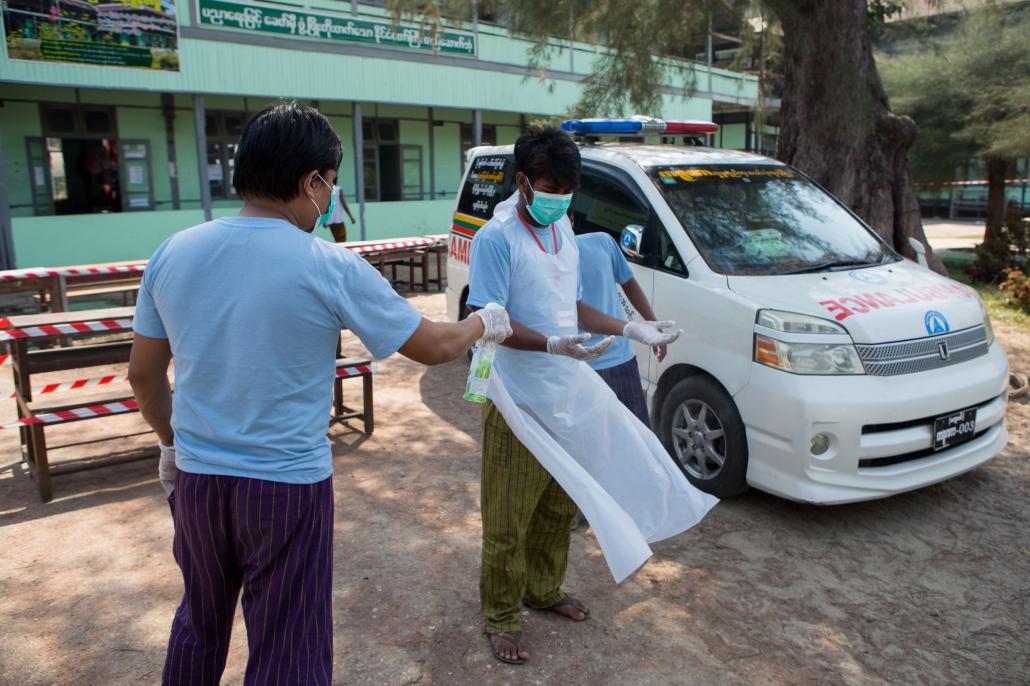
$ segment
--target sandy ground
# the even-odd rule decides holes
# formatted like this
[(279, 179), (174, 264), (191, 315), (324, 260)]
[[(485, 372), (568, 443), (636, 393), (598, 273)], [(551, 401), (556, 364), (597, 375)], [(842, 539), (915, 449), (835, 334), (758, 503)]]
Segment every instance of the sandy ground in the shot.
[[(478, 408), (459, 399), (467, 367), (461, 361), (429, 370), (395, 357), (381, 364), (376, 389), (377, 430), (372, 438), (340, 428), (334, 430), (336, 511), (335, 554), (335, 683), (356, 685), (431, 684), (828, 684), (1026, 684), (1030, 676), (1030, 405), (1011, 403), (1008, 417), (1012, 439), (1006, 451), (991, 464), (942, 484), (882, 501), (828, 508), (800, 505), (755, 492), (720, 504), (699, 527), (655, 547), (655, 557), (627, 582), (615, 587), (589, 530), (574, 532), (568, 586), (591, 604), (593, 617), (582, 625), (534, 613), (525, 618), (534, 657), (531, 665), (510, 668), (492, 660), (480, 631), (477, 583), (480, 525), (478, 510)], [(170, 551), (172, 526), (151, 460), (55, 479), (55, 501), (43, 506), (18, 460), (16, 433), (3, 431), (0, 442), (0, 684), (145, 684), (159, 681), (169, 623), (182, 587)], [(53, 429), (54, 443), (141, 425), (137, 415)], [(246, 659), (245, 629), (239, 614), (223, 683), (240, 684)], [(1030, 371), (1030, 332), (998, 327), (1015, 365)], [(424, 313), (443, 318), (443, 295), (413, 297)], [(2, 417), (14, 415), (6, 399)]]
[(982, 240), (985, 229), (985, 224), (983, 220), (958, 220), (936, 219), (923, 219), (923, 227), (931, 247), (935, 250), (944, 250), (960, 248), (972, 248), (979, 244)]

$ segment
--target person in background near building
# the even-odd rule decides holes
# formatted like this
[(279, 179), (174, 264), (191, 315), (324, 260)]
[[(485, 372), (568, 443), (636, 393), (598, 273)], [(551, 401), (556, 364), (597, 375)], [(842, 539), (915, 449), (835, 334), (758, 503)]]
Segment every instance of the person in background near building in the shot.
[(353, 225), (355, 220), (347, 204), (343, 189), (334, 185), (333, 190), (336, 200), (332, 213), (327, 221), (326, 225), (332, 234), (336, 243), (343, 243), (347, 241), (347, 229), (344, 219), (344, 212)]
[[(458, 359), (478, 339), (501, 341), (511, 333), (505, 311), (489, 310), (459, 323), (436, 323), (422, 317), (364, 260), (311, 234), (332, 213), (332, 187), (342, 156), (340, 140), (319, 111), (290, 102), (267, 107), (245, 125), (236, 154), (233, 184), (244, 205), (238, 216), (218, 219), (175, 234), (158, 248), (145, 270), (135, 317), (129, 376), (142, 415), (159, 436), (162, 456), (158, 475), (169, 494), (174, 524), (173, 552), (186, 590), (173, 619), (162, 678), (162, 684), (218, 684), (225, 664), (235, 608), (241, 589), (249, 652), (244, 684), (330, 684), (333, 664), (332, 572), (333, 510), (332, 455), (326, 432), (336, 351), (341, 329), (350, 329), (378, 359), (398, 352), (425, 365)], [(173, 400), (167, 378), (168, 365), (174, 358), (176, 386)]]
[[(530, 398), (541, 390), (541, 378), (564, 372), (565, 365), (556, 365), (557, 355), (586, 361), (603, 355), (614, 336), (627, 336), (652, 346), (673, 342), (680, 333), (663, 333), (654, 322), (625, 322), (602, 313), (582, 301), (578, 251), (567, 212), (581, 176), (581, 159), (577, 145), (558, 128), (534, 127), (520, 137), (514, 146), (515, 194), (495, 207), (493, 217), (476, 233), (471, 250), (468, 306), (476, 311), (494, 302), (508, 308), (514, 333), (496, 352), (494, 370), (513, 394)], [(485, 629), (494, 657), (503, 662), (520, 665), (529, 659), (520, 621), (523, 605), (555, 613), (578, 623), (590, 615), (585, 603), (563, 591), (570, 541), (570, 525), (578, 508), (554, 478), (515, 435), (498, 408), (489, 400), (484, 406), (481, 493), (483, 539), (480, 590)], [(581, 330), (610, 336), (590, 348), (583, 344), (590, 337)]]
[[(658, 321), (645, 294), (633, 275), (631, 268), (614, 239), (606, 233), (596, 232), (576, 236), (580, 255), (580, 276), (583, 292), (583, 302), (613, 318), (620, 319), (630, 314), (623, 309), (624, 302), (619, 292), (620, 286), (632, 305), (644, 320), (655, 323), (658, 328), (672, 327), (672, 322)], [(619, 337), (602, 356), (587, 362), (595, 370), (616, 394), (621, 402), (637, 416), (647, 427), (651, 426), (636, 358), (628, 338)], [(666, 356), (666, 344), (653, 346), (653, 351), (660, 362)], [(590, 346), (599, 343), (603, 337), (595, 334), (585, 345)]]

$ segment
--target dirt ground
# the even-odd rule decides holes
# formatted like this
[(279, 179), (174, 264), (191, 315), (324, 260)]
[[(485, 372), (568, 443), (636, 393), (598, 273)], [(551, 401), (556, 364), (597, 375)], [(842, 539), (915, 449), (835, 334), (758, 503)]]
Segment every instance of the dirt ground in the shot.
[[(825, 508), (797, 504), (755, 492), (720, 504), (699, 527), (654, 547), (655, 555), (635, 576), (616, 587), (589, 530), (574, 532), (567, 585), (590, 603), (593, 617), (582, 625), (534, 613), (525, 618), (534, 661), (520, 668), (501, 665), (490, 656), (479, 626), (477, 581), (480, 527), (478, 508), (479, 438), (478, 408), (459, 398), (467, 368), (461, 361), (428, 370), (396, 356), (380, 364), (376, 382), (377, 429), (371, 439), (339, 427), (332, 434), (335, 459), (335, 683), (357, 685), (602, 684), (1030, 684), (1030, 405), (1012, 402), (1007, 413), (1012, 442), (991, 464), (936, 486), (880, 501)], [(158, 683), (171, 619), (182, 585), (171, 555), (172, 524), (151, 460), (57, 478), (54, 502), (42, 505), (18, 458), (17, 433), (0, 431), (0, 685)], [(136, 415), (55, 428), (47, 435), (54, 444), (143, 426)], [(1030, 371), (1030, 332), (998, 326), (1015, 368)], [(240, 684), (246, 659), (245, 630), (238, 613), (224, 684)], [(444, 297), (436, 294), (411, 298), (428, 316), (444, 318)], [(144, 437), (119, 441), (118, 449), (153, 440)], [(14, 416), (13, 405), (3, 399), (2, 418)], [(11, 391), (4, 371), (0, 397)], [(361, 397), (356, 380), (350, 398)]]

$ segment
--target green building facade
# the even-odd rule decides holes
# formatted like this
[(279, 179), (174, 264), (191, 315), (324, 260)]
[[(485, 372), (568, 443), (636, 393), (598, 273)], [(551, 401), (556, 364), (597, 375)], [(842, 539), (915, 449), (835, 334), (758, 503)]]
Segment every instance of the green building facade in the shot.
[[(463, 152), (475, 144), (511, 144), (529, 121), (563, 116), (580, 96), (583, 81), (605, 48), (581, 43), (556, 45), (543, 71), (529, 69), (529, 43), (511, 36), (506, 29), (481, 22), (433, 35), (415, 25), (395, 26), (381, 6), (325, 0), (294, 4), (219, 0), (133, 1), (90, 34), (92, 45), (60, 31), (60, 22), (26, 5), (17, 33), (9, 30), (0, 67), (1, 267), (25, 267), (146, 259), (165, 237), (205, 219), (235, 213), (239, 204), (231, 188), (232, 159), (240, 129), (248, 116), (276, 98), (290, 98), (316, 105), (332, 122), (344, 145), (339, 183), (359, 223), (348, 228), (350, 240), (445, 233), (462, 171)], [(751, 145), (741, 115), (754, 107), (758, 86), (754, 76), (690, 63), (694, 88), (689, 96), (679, 83), (665, 87), (663, 117), (728, 121), (713, 143), (741, 148)], [(164, 29), (170, 16), (178, 23), (178, 36), (172, 41)], [(39, 37), (39, 26), (49, 21), (51, 40)]]

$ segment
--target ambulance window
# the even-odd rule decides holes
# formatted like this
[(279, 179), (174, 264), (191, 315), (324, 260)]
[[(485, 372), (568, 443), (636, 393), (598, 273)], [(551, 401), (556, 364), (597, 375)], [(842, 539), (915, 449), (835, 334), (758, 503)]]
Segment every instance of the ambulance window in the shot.
[(688, 273), (685, 265), (667, 230), (663, 226), (659, 225), (658, 234), (658, 245), (659, 267), (662, 270), (685, 276)]
[(634, 224), (647, 227), (650, 210), (638, 200), (625, 187), (622, 182), (606, 174), (591, 169), (583, 168), (580, 188), (575, 192), (572, 208), (572, 220), (575, 233), (580, 234), (601, 231), (608, 233), (618, 242), (623, 229), (628, 225)]
[(459, 212), (487, 220), (492, 217), (495, 206), (511, 194), (513, 185), (512, 161), (510, 156), (502, 155), (488, 155), (475, 158), (471, 163), (471, 167), (462, 189), (458, 205)]

